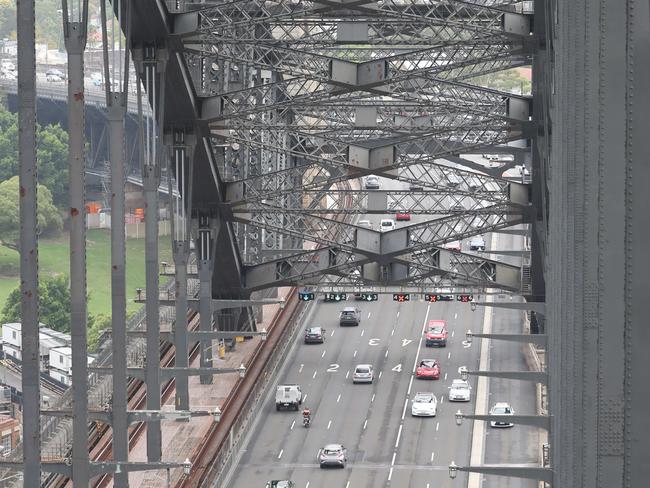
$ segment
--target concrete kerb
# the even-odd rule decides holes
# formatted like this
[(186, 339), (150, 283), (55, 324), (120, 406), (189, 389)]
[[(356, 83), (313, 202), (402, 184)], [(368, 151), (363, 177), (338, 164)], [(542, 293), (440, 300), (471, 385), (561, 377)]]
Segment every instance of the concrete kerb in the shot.
[[(247, 445), (261, 417), (257, 408), (261, 400), (263, 405), (269, 402), (274, 389), (270, 387), (276, 385), (289, 363), (288, 359), (294, 354), (300, 335), (301, 325), (305, 316), (309, 319), (316, 309), (312, 301), (299, 315), (291, 326), (292, 330), (289, 333), (290, 340), (286, 342), (286, 346), (280, 350), (276, 351), (273, 368), (265, 374), (263, 384), (257, 385), (253, 403), (247, 406), (245, 416), (238, 429), (238, 433), (232, 441), (227, 455), (229, 459), (224, 465), (225, 469), (215, 478), (214, 486), (222, 487), (228, 485), (243, 454), (243, 447)], [(289, 346), (291, 347), (287, 354), (282, 354)], [(284, 361), (275, 360), (284, 357)]]

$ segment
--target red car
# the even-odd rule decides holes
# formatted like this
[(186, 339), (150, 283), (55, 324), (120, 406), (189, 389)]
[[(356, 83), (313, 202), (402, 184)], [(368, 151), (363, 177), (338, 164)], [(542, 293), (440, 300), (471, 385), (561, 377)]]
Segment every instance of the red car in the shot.
[(434, 346), (438, 346), (445, 347), (447, 343), (448, 331), (444, 320), (430, 320), (425, 330), (425, 343), (426, 347)]
[(420, 363), (416, 370), (416, 378), (438, 380), (440, 377), (440, 367), (437, 361), (433, 359), (422, 359)]
[(411, 220), (411, 216), (409, 213), (405, 212), (397, 212), (396, 215), (395, 219), (398, 221), (409, 221)]

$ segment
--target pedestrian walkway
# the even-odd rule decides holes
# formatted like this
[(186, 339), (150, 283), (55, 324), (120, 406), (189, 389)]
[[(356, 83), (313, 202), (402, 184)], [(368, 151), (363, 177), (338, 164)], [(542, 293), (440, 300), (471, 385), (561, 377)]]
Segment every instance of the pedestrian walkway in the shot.
[[(161, 423), (162, 433), (163, 461), (173, 461), (182, 462), (188, 458), (207, 433), (214, 420), (212, 416), (194, 417), (188, 421), (165, 420)], [(202, 385), (198, 376), (190, 376), (190, 405), (192, 410), (213, 410), (217, 406), (223, 405), (230, 392), (240, 378), (238, 373), (214, 375), (214, 382), (210, 385)], [(214, 367), (235, 368), (247, 364), (260, 342), (260, 336), (236, 344), (235, 351), (227, 352), (224, 360), (214, 359)], [(129, 476), (130, 486), (145, 488), (158, 488), (167, 486), (167, 471), (132, 472)], [(129, 455), (129, 461), (146, 461), (146, 433), (143, 433)], [(263, 305), (263, 321), (257, 324), (258, 330), (269, 327), (280, 307), (278, 304)], [(170, 471), (171, 487), (183, 476), (182, 468), (175, 468)], [(173, 410), (174, 395), (172, 394), (162, 410)], [(281, 288), (278, 296), (286, 296), (290, 288)], [(190, 366), (198, 367), (198, 357)]]

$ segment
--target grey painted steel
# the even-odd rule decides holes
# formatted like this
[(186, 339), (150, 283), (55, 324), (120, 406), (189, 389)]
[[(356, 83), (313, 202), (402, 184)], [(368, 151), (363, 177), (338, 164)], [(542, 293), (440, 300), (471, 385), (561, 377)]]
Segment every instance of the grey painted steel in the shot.
[[(176, 312), (174, 324), (173, 338), (175, 347), (175, 366), (185, 368), (189, 366), (188, 350), (187, 317), (188, 304), (187, 293), (187, 266), (189, 255), (189, 241), (182, 241), (174, 240), (172, 246), (173, 256), (176, 275), (175, 279), (176, 287)], [(178, 410), (189, 410), (190, 406), (188, 384), (188, 377), (184, 376), (178, 376), (175, 381), (175, 408)]]
[[(198, 265), (200, 285), (199, 300), (199, 331), (208, 332), (212, 330), (212, 316), (213, 312), (212, 305), (212, 260), (208, 259), (199, 259)], [(212, 340), (200, 341), (200, 367), (210, 367), (212, 364), (212, 351), (211, 346)], [(201, 375), (200, 380), (201, 384), (212, 384), (212, 375)], [(211, 243), (208, 243), (208, 247), (212, 247)]]
[[(111, 225), (111, 282), (112, 312), (113, 386), (112, 401), (113, 459), (118, 462), (128, 462), (128, 424), (126, 415), (127, 405), (127, 362), (126, 347), (127, 343), (126, 320), (125, 230), (123, 225)], [(126, 103), (122, 93), (109, 93), (109, 133), (111, 165), (111, 206), (112, 222), (123, 222), (125, 213), (124, 170), (124, 122)], [(128, 486), (128, 475), (117, 472), (114, 476), (115, 487), (123, 488)]]
[(553, 471), (547, 468), (499, 465), (493, 466), (483, 465), (481, 466), (455, 466), (458, 471), (470, 472), (494, 475), (500, 476), (530, 479), (551, 482), (553, 478)]
[[(158, 189), (163, 155), (161, 129), (164, 118), (165, 90), (165, 71), (166, 51), (147, 46), (136, 51), (140, 78), (143, 81), (152, 106), (153, 122), (146, 125), (145, 144), (146, 151), (142, 166), (145, 206), (145, 269), (147, 293), (146, 300), (147, 327), (146, 350), (146, 368), (145, 379), (147, 391), (146, 400), (147, 410), (157, 410), (161, 409), (160, 358), (159, 265), (158, 241), (159, 201)], [(160, 461), (162, 456), (162, 438), (160, 421), (147, 422), (147, 461), (152, 462)]]
[[(88, 0), (84, 0), (81, 12), (70, 12), (68, 2), (64, 0), (62, 5), (63, 9), (63, 29), (68, 62), (69, 158), (70, 285), (70, 306), (72, 361), (71, 365), (73, 401), (72, 409), (73, 413), (72, 480), (78, 486), (88, 486), (90, 482), (90, 472), (88, 442), (88, 389), (87, 306), (86, 255), (85, 161), (85, 151), (84, 52), (87, 38)], [(69, 13), (76, 17), (70, 18)]]
[(40, 389), (39, 318), (37, 216), (36, 112), (35, 51), (35, 0), (21, 0), (17, 5), (17, 36), (18, 56), (17, 61), (19, 92), (19, 113), (18, 118), (19, 136), (20, 235), (21, 316), (23, 417), (22, 435), (23, 439), (24, 486), (31, 488), (38, 487), (40, 483), (41, 468), (40, 419)]

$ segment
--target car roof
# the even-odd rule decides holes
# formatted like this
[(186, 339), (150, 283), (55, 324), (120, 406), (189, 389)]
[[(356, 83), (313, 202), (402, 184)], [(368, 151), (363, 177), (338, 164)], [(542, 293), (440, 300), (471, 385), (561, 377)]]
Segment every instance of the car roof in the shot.
[(428, 396), (435, 397), (435, 395), (433, 393), (429, 392), (417, 392), (415, 395), (416, 399), (419, 396)]
[(355, 366), (355, 370), (357, 368), (372, 368), (372, 365), (370, 364), (358, 364)]
[(311, 326), (313, 327), (308, 327), (308, 330), (321, 329), (323, 328), (320, 326)]
[(340, 444), (328, 444), (323, 447), (324, 450), (333, 450), (342, 449), (342, 445)]
[(446, 324), (445, 320), (439, 319), (433, 319), (428, 322), (428, 326), (432, 327), (433, 326), (446, 326)]
[(343, 312), (355, 312), (358, 310), (354, 307), (344, 307)]
[(498, 402), (492, 407), (495, 408), (511, 408), (510, 404), (506, 402)]
[(458, 379), (454, 379), (452, 382), (452, 386), (454, 385), (458, 385), (469, 386), (469, 384), (466, 380)]

